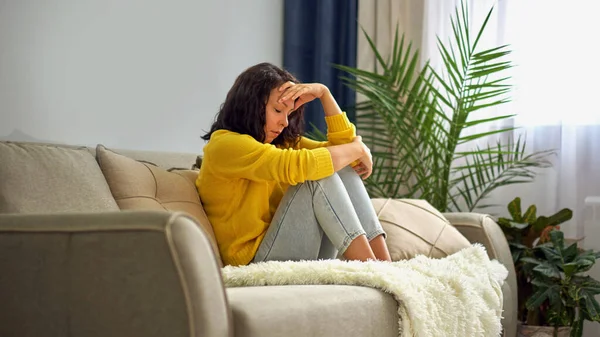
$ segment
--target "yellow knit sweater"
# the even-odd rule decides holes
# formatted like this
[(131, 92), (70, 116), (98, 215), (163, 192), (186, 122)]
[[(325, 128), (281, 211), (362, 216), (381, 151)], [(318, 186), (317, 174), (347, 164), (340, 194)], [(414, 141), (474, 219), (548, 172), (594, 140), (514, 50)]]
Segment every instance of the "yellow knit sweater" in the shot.
[(326, 146), (343, 144), (351, 142), (355, 136), (355, 127), (344, 114), (324, 118), (328, 127), (328, 142), (318, 142), (302, 137), (296, 149), (279, 148), (273, 145), (260, 143), (250, 136), (225, 130), (219, 130), (213, 133), (209, 141), (204, 148), (203, 160), (196, 184), (204, 208), (213, 227), (223, 262), (227, 265), (244, 265), (250, 263), (254, 257), (287, 187), (309, 180), (318, 180), (332, 175), (334, 171), (331, 156)]

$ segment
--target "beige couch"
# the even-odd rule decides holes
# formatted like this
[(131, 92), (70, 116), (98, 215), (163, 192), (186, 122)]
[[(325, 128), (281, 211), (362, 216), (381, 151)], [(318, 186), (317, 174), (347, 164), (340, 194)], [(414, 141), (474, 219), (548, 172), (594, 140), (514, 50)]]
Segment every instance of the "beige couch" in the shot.
[[(137, 151), (115, 151), (60, 145), (0, 142), (0, 292), (0, 336), (262, 336), (398, 336), (397, 303), (391, 296), (375, 289), (364, 287), (327, 285), (317, 286), (273, 286), (224, 289), (220, 273), (221, 263), (212, 232), (194, 189), (196, 155)], [(388, 234), (388, 245), (396, 259), (424, 250), (433, 257), (450, 254), (464, 244), (461, 240), (483, 243), (491, 258), (499, 259), (509, 270), (509, 277), (504, 286), (504, 336), (516, 337), (516, 281), (509, 248), (500, 229), (490, 217), (478, 214), (440, 214), (410, 202), (373, 200)], [(428, 232), (437, 231), (431, 240)]]

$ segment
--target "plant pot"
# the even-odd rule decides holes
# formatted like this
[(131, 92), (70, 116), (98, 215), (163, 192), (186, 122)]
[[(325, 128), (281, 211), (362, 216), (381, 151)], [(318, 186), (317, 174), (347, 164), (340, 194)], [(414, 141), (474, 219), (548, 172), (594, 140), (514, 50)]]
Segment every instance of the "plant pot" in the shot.
[[(554, 337), (554, 327), (544, 326), (538, 326), (526, 325), (518, 324), (518, 337)], [(559, 327), (556, 337), (570, 337), (571, 328), (569, 327)]]

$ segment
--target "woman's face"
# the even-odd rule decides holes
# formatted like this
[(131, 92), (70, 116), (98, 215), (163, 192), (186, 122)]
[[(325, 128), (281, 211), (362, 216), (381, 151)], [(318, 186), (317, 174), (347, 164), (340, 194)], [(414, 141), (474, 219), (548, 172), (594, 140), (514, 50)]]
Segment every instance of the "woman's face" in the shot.
[(279, 91), (278, 88), (274, 88), (271, 92), (266, 105), (266, 122), (264, 127), (265, 139), (264, 143), (271, 143), (282, 132), (284, 128), (288, 126), (288, 117), (294, 110), (294, 103), (291, 99), (280, 103), (278, 101), (281, 96), (282, 92)]

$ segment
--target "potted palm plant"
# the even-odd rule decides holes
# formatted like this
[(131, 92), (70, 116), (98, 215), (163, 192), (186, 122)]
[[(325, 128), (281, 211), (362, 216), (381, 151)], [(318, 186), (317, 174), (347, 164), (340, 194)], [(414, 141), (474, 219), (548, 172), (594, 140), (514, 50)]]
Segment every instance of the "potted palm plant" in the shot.
[[(456, 10), (452, 20), (454, 39), (446, 44), (438, 38), (438, 49), (443, 61), (442, 69), (438, 71), (427, 62), (420, 66), (419, 53), (396, 32), (391, 56), (381, 55), (369, 35), (365, 35), (377, 60), (377, 70), (370, 71), (339, 65), (334, 66), (351, 75), (343, 78), (346, 84), (365, 97), (365, 101), (357, 104), (357, 126), (365, 142), (372, 150), (374, 165), (372, 176), (364, 182), (372, 198), (423, 198), (440, 211), (469, 211), (487, 206), (482, 202), (497, 187), (532, 181), (536, 168), (550, 167), (550, 163), (546, 158), (552, 151), (525, 153), (526, 143), (512, 137), (513, 126), (480, 133), (472, 132), (474, 127), (511, 118), (511, 114), (478, 119), (477, 114), (483, 109), (499, 106), (509, 101), (510, 87), (506, 71), (513, 66), (506, 58), (510, 53), (506, 45), (483, 50), (480, 46), (480, 40), (493, 11), (492, 7), (479, 30), (474, 32), (470, 28), (467, 2), (463, 1)], [(465, 150), (459, 150), (459, 146), (500, 134), (507, 139), (479, 147), (473, 145)], [(312, 137), (322, 138), (317, 132)]]

